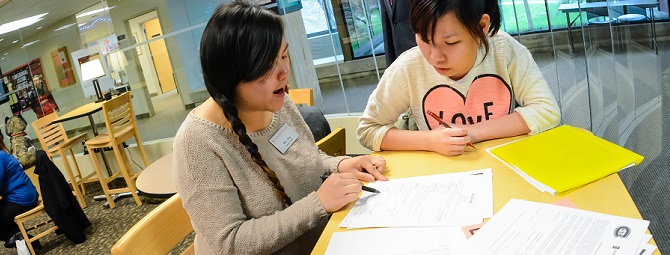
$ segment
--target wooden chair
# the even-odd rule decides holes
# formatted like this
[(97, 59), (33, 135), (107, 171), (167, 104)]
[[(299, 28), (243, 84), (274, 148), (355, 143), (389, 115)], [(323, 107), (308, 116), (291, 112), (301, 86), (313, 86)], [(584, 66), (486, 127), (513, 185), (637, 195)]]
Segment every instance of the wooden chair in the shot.
[[(54, 155), (59, 155), (62, 160), (73, 189), (73, 193), (77, 199), (82, 208), (86, 207), (84, 196), (86, 193), (84, 183), (90, 181), (95, 172), (83, 178), (72, 149), (75, 146), (89, 139), (86, 133), (78, 135), (72, 138), (68, 138), (64, 129), (61, 123), (51, 123), (58, 118), (56, 111), (33, 122), (32, 126), (43, 149), (52, 161)], [(74, 164), (76, 175), (72, 170), (67, 157), (66, 152), (68, 150)]]
[(291, 89), (288, 94), (291, 99), (296, 105), (301, 104), (305, 104), (309, 106), (314, 106), (314, 101), (313, 90), (310, 88), (305, 88), (301, 89)]
[[(153, 210), (138, 222), (115, 243), (111, 249), (112, 255), (117, 255), (140, 254), (147, 255), (158, 254), (163, 255), (168, 253), (188, 235), (193, 231), (189, 216), (182, 205), (182, 201), (179, 194), (175, 194)], [(192, 243), (182, 254), (194, 254), (194, 248)]]
[(29, 238), (27, 231), (30, 231), (38, 227), (52, 222), (50, 218), (47, 215), (47, 220), (42, 222), (37, 223), (33, 226), (29, 227), (25, 227), (28, 221), (46, 214), (43, 203), (41, 197), (41, 192), (39, 184), (38, 177), (34, 172), (35, 167), (32, 167), (24, 171), (29, 177), (32, 182), (37, 189), (38, 193), (38, 205), (34, 208), (26, 212), (19, 215), (15, 216), (14, 221), (18, 226), (22, 235), (31, 254), (35, 255), (36, 254), (34, 249), (32, 243), (33, 242), (47, 235), (47, 234), (55, 232), (58, 228), (55, 225), (36, 235), (31, 238)]
[(316, 142), (317, 147), (322, 151), (328, 155), (333, 156), (342, 156), (346, 155), (346, 133), (345, 129), (340, 127), (336, 129), (328, 135), (320, 140)]
[[(139, 173), (131, 176), (132, 170), (130, 163), (122, 145), (124, 141), (134, 137), (137, 143), (138, 148), (145, 167), (149, 165), (145, 150), (142, 143), (136, 123), (130, 98), (130, 94), (127, 92), (103, 103), (102, 109), (105, 121), (107, 132), (99, 135), (85, 143), (104, 193), (111, 209), (115, 207), (114, 200), (111, 195), (126, 192), (130, 192), (138, 205), (142, 204), (137, 192), (134, 181)], [(120, 169), (120, 171), (107, 178), (105, 178), (94, 150), (97, 149), (102, 149), (110, 146), (113, 150)], [(123, 188), (109, 189), (109, 182), (113, 181), (121, 173), (128, 187)]]

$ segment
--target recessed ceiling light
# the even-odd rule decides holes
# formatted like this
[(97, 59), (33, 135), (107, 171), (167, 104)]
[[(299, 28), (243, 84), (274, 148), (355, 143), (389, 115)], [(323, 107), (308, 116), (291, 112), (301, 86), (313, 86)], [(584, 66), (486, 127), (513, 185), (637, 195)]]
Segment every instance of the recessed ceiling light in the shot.
[(3, 57), (1, 58), (0, 59), (0, 60), (4, 60), (6, 58)]
[(42, 26), (41, 26), (36, 29), (39, 30), (43, 28)]
[(12, 42), (13, 44), (18, 42), (18, 40), (16, 40)]
[(8, 53), (4, 53), (5, 56), (9, 54)]
[(41, 40), (36, 40), (31, 42), (30, 42), (23, 45), (21, 48), (24, 48), (31, 45), (36, 43), (40, 41)]
[(117, 6), (113, 6), (111, 7), (106, 7), (98, 9), (91, 11), (86, 12), (76, 15), (76, 18), (80, 18), (91, 15), (105, 11), (108, 11), (116, 7)]
[(0, 41), (3, 41), (4, 39), (5, 38), (0, 38)]
[(58, 28), (54, 30), (54, 32), (62, 30), (70, 27), (76, 25), (76, 23), (71, 23), (66, 25), (65, 25)]
[(32, 25), (38, 22), (44, 18), (48, 13), (49, 12), (45, 13), (26, 18), (10, 22), (0, 25), (0, 34), (3, 34), (18, 30), (19, 29)]

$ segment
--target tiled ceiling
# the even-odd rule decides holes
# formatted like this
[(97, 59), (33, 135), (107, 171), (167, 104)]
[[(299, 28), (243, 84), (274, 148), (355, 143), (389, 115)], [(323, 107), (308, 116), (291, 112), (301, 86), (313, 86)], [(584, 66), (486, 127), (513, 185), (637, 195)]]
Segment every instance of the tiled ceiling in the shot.
[(49, 13), (42, 20), (30, 26), (18, 30), (0, 35), (0, 49), (1, 50), (11, 46), (13, 41), (18, 40), (18, 43), (29, 43), (21, 40), (27, 38), (37, 32), (37, 28), (41, 26), (45, 28), (67, 17), (71, 16), (88, 7), (101, 2), (101, 0), (0, 0), (0, 25), (13, 21), (26, 18), (44, 13)]

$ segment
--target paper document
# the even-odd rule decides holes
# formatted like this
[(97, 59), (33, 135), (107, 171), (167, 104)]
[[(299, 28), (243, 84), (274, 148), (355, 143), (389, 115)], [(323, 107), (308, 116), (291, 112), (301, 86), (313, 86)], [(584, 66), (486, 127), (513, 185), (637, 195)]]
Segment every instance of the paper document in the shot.
[(381, 227), (443, 226), (463, 226), (481, 223), (483, 219), (492, 217), (493, 210), (492, 173), (491, 168), (460, 173), (444, 174), (396, 179), (384, 182), (375, 182), (368, 185), (382, 192), (380, 194), (364, 193), (344, 219), (339, 226), (350, 228)]
[(639, 255), (650, 255), (658, 248), (655, 246), (647, 243), (651, 240), (652, 236), (653, 235), (647, 234), (645, 234), (640, 242), (640, 244), (638, 248), (638, 251), (634, 254)]
[(492, 218), (467, 241), (464, 249), (460, 254), (532, 254), (555, 255), (580, 254), (637, 254), (642, 241), (649, 241), (645, 237), (645, 232), (650, 222), (644, 220), (621, 217), (555, 205), (512, 199)]
[(457, 254), (458, 247), (464, 243), (466, 239), (462, 231), (456, 227), (430, 227), (418, 228), (411, 227), (407, 228), (387, 228), (364, 230), (341, 232), (334, 232), (325, 253), (326, 255), (355, 254), (376, 255), (398, 255), (402, 254), (413, 255), (442, 255)]

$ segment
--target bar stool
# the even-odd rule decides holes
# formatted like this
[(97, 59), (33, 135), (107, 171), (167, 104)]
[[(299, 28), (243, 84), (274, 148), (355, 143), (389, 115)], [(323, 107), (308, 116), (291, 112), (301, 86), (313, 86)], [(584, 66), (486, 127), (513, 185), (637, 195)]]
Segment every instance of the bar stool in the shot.
[[(612, 18), (608, 16), (598, 16), (588, 20), (588, 25), (589, 27), (594, 26), (594, 30), (597, 27), (602, 27), (617, 23), (617, 18)], [(599, 40), (598, 31), (594, 31), (594, 39), (599, 47), (600, 42)], [(590, 38), (591, 34), (589, 31), (589, 36)]]
[[(87, 141), (86, 146), (103, 189), (103, 191), (111, 208), (115, 207), (114, 200), (111, 195), (126, 192), (130, 192), (134, 199), (137, 205), (143, 205), (137, 194), (137, 190), (134, 181), (139, 173), (131, 176), (132, 170), (129, 160), (124, 150), (123, 142), (134, 137), (137, 143), (138, 148), (145, 167), (149, 165), (144, 147), (143, 146), (136, 123), (129, 92), (127, 92), (103, 103), (102, 109), (105, 121), (107, 132)], [(120, 171), (107, 178), (105, 178), (95, 153), (95, 149), (104, 150), (107, 146), (113, 149)], [(127, 187), (123, 188), (109, 189), (109, 182), (113, 181), (121, 173), (126, 183)]]
[[(647, 20), (647, 16), (640, 14), (634, 14), (630, 13), (632, 14), (625, 14), (618, 17), (618, 23), (622, 25), (626, 24), (630, 24)], [(627, 42), (628, 41), (630, 40), (630, 29), (626, 28), (624, 28), (621, 32), (622, 35), (621, 38), (625, 38)], [(620, 42), (622, 46), (625, 45), (622, 39)]]
[[(82, 208), (86, 207), (84, 196), (86, 193), (84, 183), (94, 181), (90, 179), (96, 173), (92, 173), (86, 177), (82, 177), (77, 161), (72, 150), (74, 146), (81, 144), (89, 138), (86, 133), (80, 134), (72, 138), (68, 138), (64, 129), (61, 123), (51, 123), (58, 118), (57, 112), (54, 112), (35, 121), (31, 124), (43, 149), (47, 154), (49, 158), (53, 161), (53, 156), (59, 155), (66, 169), (66, 171), (73, 189), (74, 194)], [(72, 170), (66, 152), (68, 150), (74, 164), (76, 175)]]

